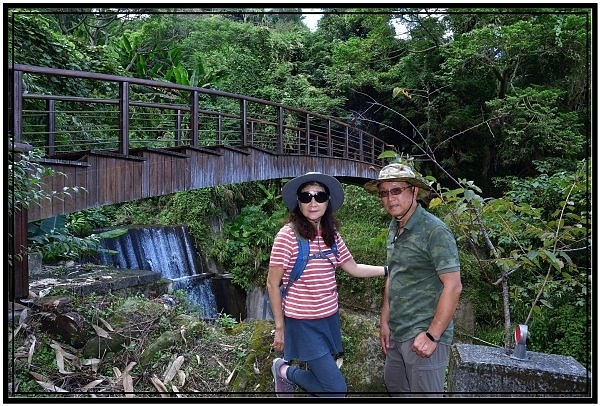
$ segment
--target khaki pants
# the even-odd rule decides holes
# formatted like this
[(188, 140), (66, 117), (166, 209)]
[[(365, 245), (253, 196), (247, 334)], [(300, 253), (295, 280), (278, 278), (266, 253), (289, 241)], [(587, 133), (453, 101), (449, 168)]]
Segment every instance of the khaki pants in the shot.
[(448, 363), (450, 346), (438, 342), (436, 349), (429, 358), (419, 356), (411, 350), (414, 339), (401, 342), (391, 341), (385, 360), (384, 378), (387, 389), (391, 396), (401, 396), (443, 397), (446, 370)]

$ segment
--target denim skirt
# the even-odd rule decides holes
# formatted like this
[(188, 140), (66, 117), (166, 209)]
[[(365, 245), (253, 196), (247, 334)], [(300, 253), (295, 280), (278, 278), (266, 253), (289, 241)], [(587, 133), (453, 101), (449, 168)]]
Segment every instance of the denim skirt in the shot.
[(343, 352), (340, 319), (339, 311), (331, 316), (319, 319), (297, 319), (285, 317), (284, 356), (286, 361), (296, 360), (304, 362), (316, 359), (328, 354), (330, 354), (334, 356)]

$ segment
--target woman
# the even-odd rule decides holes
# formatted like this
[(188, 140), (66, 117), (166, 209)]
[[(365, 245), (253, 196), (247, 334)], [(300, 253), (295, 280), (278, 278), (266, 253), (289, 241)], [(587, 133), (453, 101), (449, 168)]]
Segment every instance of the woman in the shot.
[[(284, 358), (277, 358), (273, 361), (272, 368), (277, 396), (282, 397), (293, 396), (294, 383), (312, 395), (344, 397), (347, 390), (346, 382), (336, 363), (335, 355), (343, 353), (335, 271), (338, 266), (354, 277), (365, 277), (384, 276), (387, 272), (387, 267), (366, 265), (356, 263), (337, 230), (338, 225), (332, 213), (343, 204), (344, 194), (341, 184), (334, 177), (316, 172), (310, 172), (293, 179), (284, 185), (282, 192), (284, 202), (290, 211), (289, 220), (280, 230), (275, 237), (271, 252), (267, 282), (267, 286), (275, 327), (273, 347), (276, 351), (283, 351)], [(311, 256), (299, 278), (288, 285), (290, 274), (298, 256), (299, 248), (297, 237), (308, 240)], [(293, 359), (307, 363), (308, 370), (289, 365), (288, 361)], [(286, 291), (282, 299), (282, 286)]]

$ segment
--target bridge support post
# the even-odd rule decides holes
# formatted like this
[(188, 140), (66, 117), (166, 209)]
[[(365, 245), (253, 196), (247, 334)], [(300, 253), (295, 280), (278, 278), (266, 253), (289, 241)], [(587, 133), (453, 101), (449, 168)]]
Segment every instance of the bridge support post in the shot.
[(22, 208), (10, 214), (9, 229), (10, 235), (9, 240), (12, 244), (9, 243), (9, 259), (12, 263), (9, 267), (8, 280), (9, 282), (8, 287), (9, 301), (15, 301), (19, 299), (27, 298), (29, 294), (28, 247), (27, 238), (27, 227), (28, 221), (27, 210)]
[[(9, 227), (8, 244), (8, 300), (13, 301), (29, 297), (29, 283), (28, 242), (27, 238), (28, 220), (28, 213), (27, 208), (23, 206), (22, 202), (17, 202), (11, 201), (9, 204), (8, 229)], [(31, 146), (27, 144), (16, 142), (10, 144), (11, 159), (14, 161), (20, 160), (20, 154), (32, 150)]]

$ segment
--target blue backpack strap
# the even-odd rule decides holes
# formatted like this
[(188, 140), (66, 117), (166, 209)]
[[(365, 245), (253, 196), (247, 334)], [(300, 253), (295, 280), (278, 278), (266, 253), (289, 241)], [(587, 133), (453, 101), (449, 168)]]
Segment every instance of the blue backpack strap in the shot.
[(335, 238), (334, 239), (333, 246), (330, 248), (324, 251), (319, 251), (318, 253), (314, 254), (308, 256), (308, 259), (320, 258), (323, 259), (328, 259), (330, 263), (334, 266), (332, 261), (327, 257), (327, 255), (332, 254), (336, 257), (337, 257), (338, 251), (337, 242)]
[(301, 238), (297, 238), (298, 248), (298, 255), (295, 263), (290, 273), (290, 277), (288, 283), (298, 280), (302, 273), (305, 268), (309, 258), (309, 251), (310, 253), (309, 242), (305, 239)]
[(305, 268), (309, 258), (310, 249), (308, 240), (307, 240), (296, 234), (296, 237), (298, 245), (298, 255), (295, 263), (291, 271), (286, 287), (281, 289), (282, 299), (286, 296), (288, 290), (293, 283), (294, 282), (299, 279), (301, 275)]

